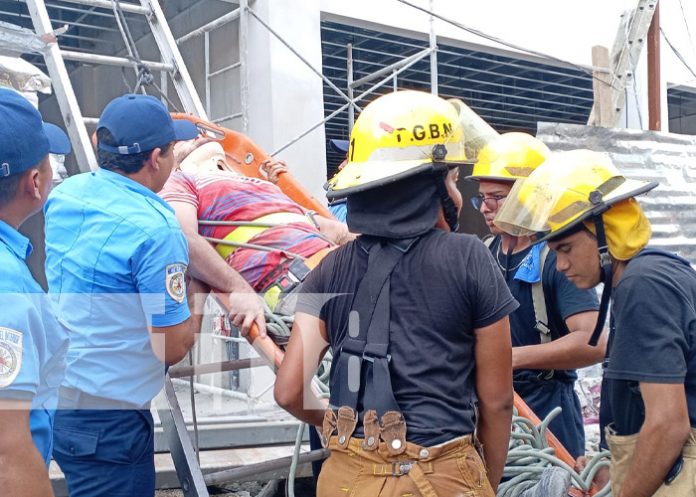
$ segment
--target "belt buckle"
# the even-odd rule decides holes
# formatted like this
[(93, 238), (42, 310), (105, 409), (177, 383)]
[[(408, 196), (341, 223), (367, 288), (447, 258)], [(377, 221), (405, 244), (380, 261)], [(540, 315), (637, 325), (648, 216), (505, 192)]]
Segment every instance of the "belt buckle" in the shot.
[(392, 476), (400, 476), (407, 475), (412, 467), (413, 462), (392, 462)]

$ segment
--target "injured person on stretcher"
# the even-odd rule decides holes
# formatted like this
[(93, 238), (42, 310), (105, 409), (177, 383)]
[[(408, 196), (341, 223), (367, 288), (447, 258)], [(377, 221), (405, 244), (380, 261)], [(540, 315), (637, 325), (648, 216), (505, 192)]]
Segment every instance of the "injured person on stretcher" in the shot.
[[(189, 244), (191, 276), (229, 295), (231, 321), (245, 336), (255, 322), (262, 337), (266, 333), (262, 297), (275, 314), (292, 314), (294, 310), (293, 299), (288, 298), (311, 269), (304, 263), (307, 259), (320, 257), (332, 248), (353, 238), (345, 224), (321, 216), (302, 207), (287, 196), (272, 182), (240, 175), (227, 164), (223, 148), (218, 142), (200, 138), (176, 144), (175, 153), (179, 166), (171, 175), (159, 195), (171, 205)], [(261, 165), (269, 179), (276, 179), (285, 171), (284, 163), (267, 162)]]

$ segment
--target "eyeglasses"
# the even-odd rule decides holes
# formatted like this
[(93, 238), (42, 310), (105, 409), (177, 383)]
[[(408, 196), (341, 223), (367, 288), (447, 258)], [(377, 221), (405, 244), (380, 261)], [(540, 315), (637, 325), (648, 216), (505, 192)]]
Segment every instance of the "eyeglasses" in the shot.
[(505, 199), (508, 195), (494, 195), (487, 197), (482, 194), (479, 194), (471, 199), (471, 204), (476, 210), (480, 210), (483, 204), (485, 204), (489, 210), (496, 210), (498, 207), (500, 202)]

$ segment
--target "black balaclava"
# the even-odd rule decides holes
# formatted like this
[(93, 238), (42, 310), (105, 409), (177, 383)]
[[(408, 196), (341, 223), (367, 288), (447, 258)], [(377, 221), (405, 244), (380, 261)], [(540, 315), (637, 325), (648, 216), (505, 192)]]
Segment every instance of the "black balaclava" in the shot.
[[(434, 228), (438, 219), (440, 206), (444, 207), (447, 222), (452, 227), (452, 219), (454, 213), (454, 224), (456, 228), (456, 207), (447, 194), (444, 182), (445, 171), (438, 171), (419, 174), (381, 186), (348, 196), (347, 205), (347, 223), (351, 232), (386, 238), (402, 239), (421, 235)], [(451, 207), (445, 203), (442, 191), (451, 203)]]

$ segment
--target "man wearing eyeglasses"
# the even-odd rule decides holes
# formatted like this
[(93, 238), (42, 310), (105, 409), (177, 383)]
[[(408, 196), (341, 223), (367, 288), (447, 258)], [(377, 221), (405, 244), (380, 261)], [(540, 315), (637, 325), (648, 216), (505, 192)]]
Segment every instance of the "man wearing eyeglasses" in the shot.
[(512, 236), (499, 230), (492, 222), (516, 180), (527, 176), (550, 155), (550, 151), (540, 140), (523, 133), (506, 133), (491, 142), (480, 151), (471, 178), (479, 183), (479, 194), (472, 199), (472, 204), (483, 216), (493, 236), (485, 240), (514, 297), (519, 301), (520, 307), (510, 315), (513, 350), (513, 377), (515, 390), (540, 418), (544, 418), (557, 406), (562, 407), (562, 413), (549, 424), (551, 430), (575, 459), (585, 453), (585, 437), (580, 403), (572, 385), (577, 377), (575, 369), (602, 361), (606, 343), (591, 348), (587, 342), (597, 320), (598, 303), (595, 292), (579, 289), (562, 273), (556, 270), (556, 256), (543, 244), (532, 246), (529, 238)]

